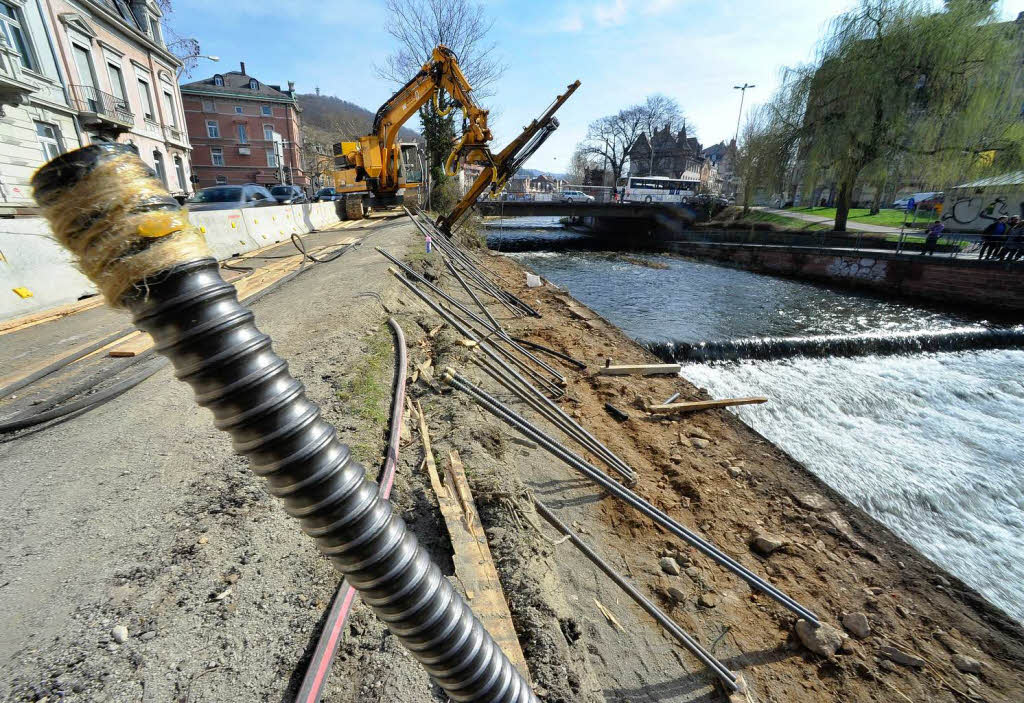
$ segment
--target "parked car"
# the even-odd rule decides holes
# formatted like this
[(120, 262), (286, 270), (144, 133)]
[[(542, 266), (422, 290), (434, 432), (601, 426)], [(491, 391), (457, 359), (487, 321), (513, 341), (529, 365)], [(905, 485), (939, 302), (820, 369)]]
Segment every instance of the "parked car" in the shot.
[(560, 194), (560, 200), (563, 202), (567, 202), (571, 203), (576, 202), (587, 203), (595, 201), (595, 198), (577, 190), (563, 190)]
[(280, 184), (271, 187), (270, 191), (271, 195), (275, 198), (278, 204), (296, 204), (309, 202), (309, 199), (301, 187), (294, 185), (286, 185)]
[(342, 199), (343, 195), (337, 193), (335, 188), (331, 187), (327, 187), (325, 188), (321, 188), (313, 197), (313, 202), (328, 201), (333, 201)]
[(920, 192), (907, 197), (896, 200), (892, 205), (893, 208), (899, 210), (906, 210), (910, 200), (913, 199), (917, 209), (932, 210), (943, 200), (943, 193), (939, 192)]
[(266, 188), (256, 185), (221, 185), (205, 188), (199, 191), (186, 201), (186, 205), (190, 211), (203, 211), (260, 207), (278, 205), (277, 201)]

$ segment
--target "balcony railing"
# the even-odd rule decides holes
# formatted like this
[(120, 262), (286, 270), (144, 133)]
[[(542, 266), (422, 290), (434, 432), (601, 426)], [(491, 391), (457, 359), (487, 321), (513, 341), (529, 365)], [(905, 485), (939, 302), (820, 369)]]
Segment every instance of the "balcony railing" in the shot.
[(176, 127), (168, 125), (164, 125), (163, 129), (166, 140), (178, 143), (184, 143), (184, 132), (180, 129)]
[(111, 126), (130, 127), (134, 125), (134, 116), (125, 100), (99, 90), (92, 86), (80, 85), (70, 85), (75, 107), (81, 115), (85, 123), (107, 123)]

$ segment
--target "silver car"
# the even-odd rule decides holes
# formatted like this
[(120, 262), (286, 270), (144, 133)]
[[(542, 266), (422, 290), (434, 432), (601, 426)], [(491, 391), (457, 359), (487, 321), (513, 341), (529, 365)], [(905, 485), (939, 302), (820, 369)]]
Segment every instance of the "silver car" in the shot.
[(277, 201), (266, 188), (256, 185), (221, 185), (202, 189), (186, 201), (187, 208), (192, 212), (202, 211), (236, 209), (271, 206), (278, 205)]
[(586, 203), (594, 202), (595, 198), (580, 191), (576, 190), (563, 190), (560, 195), (560, 199), (564, 202), (573, 203), (573, 202)]

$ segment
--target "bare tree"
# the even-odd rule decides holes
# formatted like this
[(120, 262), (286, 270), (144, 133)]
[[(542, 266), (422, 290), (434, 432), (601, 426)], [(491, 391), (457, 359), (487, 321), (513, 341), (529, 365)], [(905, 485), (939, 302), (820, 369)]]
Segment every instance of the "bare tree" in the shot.
[(198, 64), (198, 60), (201, 55), (201, 49), (199, 41), (195, 38), (182, 36), (175, 30), (172, 20), (174, 12), (172, 0), (157, 0), (157, 4), (163, 16), (162, 20), (163, 24), (165, 44), (168, 50), (172, 53), (183, 63), (178, 76), (189, 76)]
[(610, 115), (597, 119), (589, 125), (587, 134), (582, 146), (585, 153), (598, 157), (612, 174), (613, 184), (617, 185), (629, 157), (629, 150), (643, 132), (645, 123), (645, 115), (640, 106), (633, 106)]
[(398, 43), (397, 50), (385, 58), (384, 65), (375, 67), (381, 77), (401, 85), (406, 83), (429, 58), (433, 49), (442, 43), (455, 52), (462, 70), (470, 84), (478, 101), (492, 95), (493, 86), (505, 71), (505, 67), (498, 57), (495, 43), (489, 39), (494, 22), (487, 14), (485, 4), (471, 0), (384, 0), (388, 16), (387, 31)]
[[(642, 118), (644, 132), (651, 138), (657, 130), (666, 127), (674, 133), (687, 127), (687, 122), (682, 110), (675, 99), (659, 94), (654, 94), (646, 98), (645, 102), (637, 106)], [(650, 155), (650, 162), (648, 166), (648, 173), (653, 175), (655, 168), (655, 154), (652, 141)]]

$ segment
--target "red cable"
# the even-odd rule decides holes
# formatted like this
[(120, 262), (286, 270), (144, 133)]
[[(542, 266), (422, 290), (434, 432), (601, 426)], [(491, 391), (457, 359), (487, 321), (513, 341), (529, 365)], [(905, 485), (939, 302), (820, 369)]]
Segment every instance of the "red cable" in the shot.
[[(337, 650), (345, 624), (353, 603), (356, 591), (347, 581), (343, 580), (336, 595), (296, 699), (296, 703), (317, 703)], [(406, 370), (406, 349), (404, 335), (399, 325), (392, 317), (388, 321), (395, 335), (397, 371), (391, 421), (388, 452), (379, 480), (378, 494), (384, 498), (389, 498), (397, 470), (398, 453), (405, 400)]]

